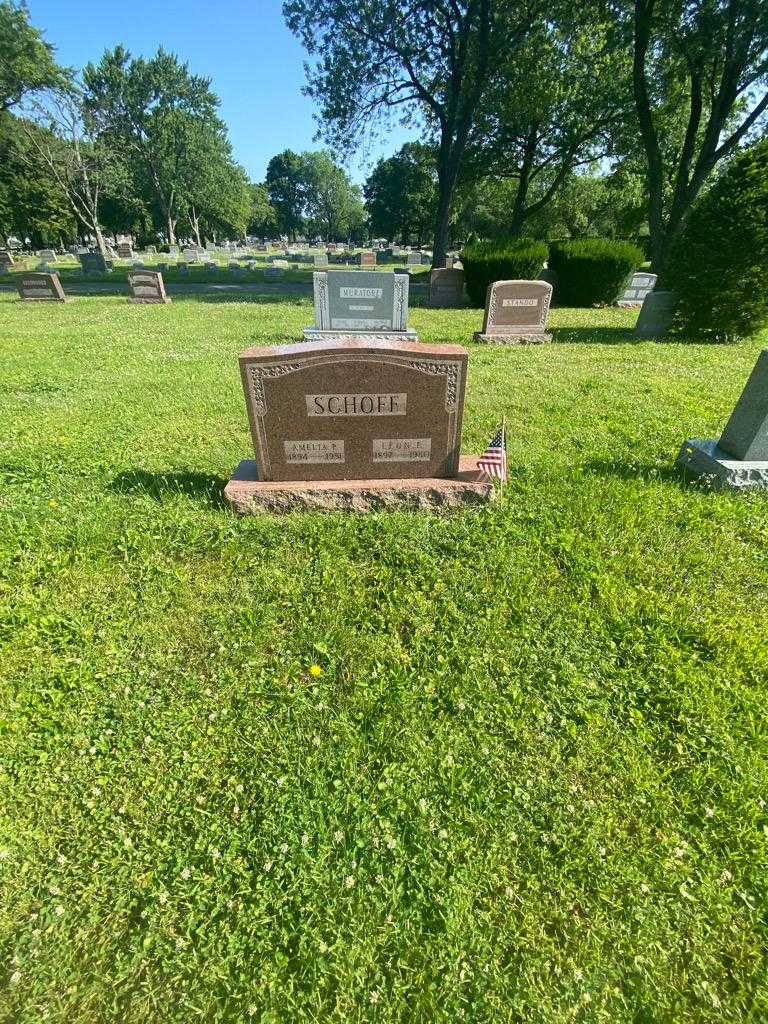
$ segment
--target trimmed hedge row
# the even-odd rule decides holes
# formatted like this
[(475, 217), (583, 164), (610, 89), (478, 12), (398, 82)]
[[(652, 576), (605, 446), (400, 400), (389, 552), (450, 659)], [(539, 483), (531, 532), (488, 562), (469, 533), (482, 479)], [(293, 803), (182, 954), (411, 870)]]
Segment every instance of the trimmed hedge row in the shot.
[(642, 264), (644, 258), (641, 250), (631, 243), (598, 238), (584, 238), (552, 243), (550, 250), (549, 267), (556, 275), (555, 297), (559, 306), (590, 307), (601, 305), (609, 305), (616, 300), (628, 276)]
[(695, 204), (671, 250), (663, 283), (677, 293), (678, 303), (672, 326), (673, 333), (717, 341), (729, 341), (753, 335), (768, 323), (768, 140), (762, 140), (736, 156), (706, 194)]
[(461, 254), (461, 260), (464, 270), (467, 292), (474, 306), (484, 307), (488, 287), (493, 281), (522, 279), (531, 280), (538, 278), (548, 255), (547, 243), (526, 239), (517, 239), (505, 242), (478, 242), (467, 245)]

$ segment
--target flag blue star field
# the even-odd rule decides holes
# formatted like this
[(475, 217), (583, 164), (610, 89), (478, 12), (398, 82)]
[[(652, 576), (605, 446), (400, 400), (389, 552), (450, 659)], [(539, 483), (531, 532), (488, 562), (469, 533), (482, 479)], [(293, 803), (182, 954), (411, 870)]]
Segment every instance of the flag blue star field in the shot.
[(503, 424), (494, 435), (483, 454), (478, 461), (478, 467), (485, 475), (498, 479), (503, 483), (507, 478), (507, 465), (505, 431)]

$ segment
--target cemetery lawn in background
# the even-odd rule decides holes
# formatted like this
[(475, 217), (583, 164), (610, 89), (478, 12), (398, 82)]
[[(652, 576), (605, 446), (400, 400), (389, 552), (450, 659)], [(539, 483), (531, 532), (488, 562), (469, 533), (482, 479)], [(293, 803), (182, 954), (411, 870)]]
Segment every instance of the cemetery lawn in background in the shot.
[(488, 506), (443, 517), (421, 513), (233, 517), (221, 494), (234, 465), (252, 452), (236, 356), (248, 346), (289, 342), (311, 321), (311, 299), (177, 295), (171, 307), (129, 305), (122, 296), (79, 298), (67, 305), (25, 304), (0, 294), (0, 399), (4, 444), (0, 464), (0, 795), (2, 1019), (26, 1022), (356, 1021), (735, 1022), (768, 1017), (766, 974), (768, 613), (768, 504), (765, 495), (731, 495), (682, 486), (672, 467), (682, 437), (718, 437), (767, 337), (736, 347), (638, 342), (630, 336), (636, 310), (552, 310), (553, 345), (529, 347), (476, 346), (483, 311), (414, 308), (409, 319), (423, 341), (465, 343), (470, 351), (463, 452), (481, 451), (505, 413), (511, 478), (503, 497)]

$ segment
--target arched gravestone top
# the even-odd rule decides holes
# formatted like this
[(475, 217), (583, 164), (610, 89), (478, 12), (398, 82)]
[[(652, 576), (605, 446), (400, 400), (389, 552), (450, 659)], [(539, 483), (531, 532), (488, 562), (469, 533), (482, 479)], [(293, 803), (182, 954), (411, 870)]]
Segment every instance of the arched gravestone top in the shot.
[(19, 275), (16, 282), (20, 298), (24, 301), (41, 301), (64, 302), (69, 301), (64, 292), (57, 273), (41, 272), (24, 272)]
[(166, 294), (162, 272), (145, 269), (138, 269), (128, 273), (128, 284), (130, 295), (129, 302), (143, 304), (168, 304), (172, 301)]
[(494, 282), (488, 287), (482, 332), (475, 333), (475, 339), (482, 342), (503, 344), (518, 343), (534, 343), (551, 341), (551, 335), (546, 332), (546, 320), (550, 305), (552, 293), (552, 285), (542, 280), (507, 280)]
[(367, 480), (455, 477), (458, 471), (467, 363), (467, 351), (459, 345), (430, 346), (407, 342), (348, 337), (267, 348), (251, 348), (241, 354), (239, 360), (259, 476), (262, 481)]

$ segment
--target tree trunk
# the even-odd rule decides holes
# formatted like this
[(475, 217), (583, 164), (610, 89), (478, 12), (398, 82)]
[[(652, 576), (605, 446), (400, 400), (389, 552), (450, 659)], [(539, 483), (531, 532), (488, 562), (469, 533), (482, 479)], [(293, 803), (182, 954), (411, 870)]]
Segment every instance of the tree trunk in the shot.
[(98, 248), (102, 256), (106, 261), (107, 257), (106, 245), (104, 239), (102, 231), (97, 219), (94, 216), (94, 221), (93, 226)]
[(176, 245), (175, 226), (175, 221), (169, 212), (166, 216), (166, 225), (169, 245)]

